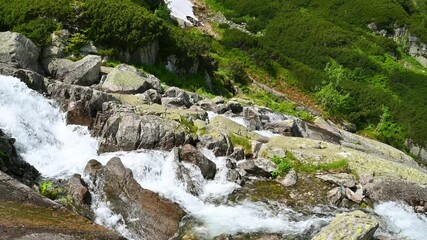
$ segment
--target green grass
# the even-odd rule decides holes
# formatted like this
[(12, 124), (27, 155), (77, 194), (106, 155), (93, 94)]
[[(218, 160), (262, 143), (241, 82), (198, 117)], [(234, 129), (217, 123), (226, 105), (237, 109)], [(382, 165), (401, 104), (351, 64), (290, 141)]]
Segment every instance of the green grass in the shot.
[(292, 153), (288, 151), (285, 157), (281, 157), (273, 156), (270, 160), (275, 163), (277, 167), (276, 171), (271, 172), (273, 177), (277, 177), (286, 175), (292, 168), (298, 172), (302, 172), (311, 174), (315, 173), (319, 171), (338, 172), (349, 172), (348, 161), (345, 159), (334, 161), (330, 163), (320, 164), (309, 164), (300, 162)]
[(244, 150), (246, 154), (252, 153), (252, 146), (250, 140), (247, 138), (242, 137), (234, 134), (230, 134), (229, 136), (230, 140), (234, 146), (239, 146), (243, 147)]

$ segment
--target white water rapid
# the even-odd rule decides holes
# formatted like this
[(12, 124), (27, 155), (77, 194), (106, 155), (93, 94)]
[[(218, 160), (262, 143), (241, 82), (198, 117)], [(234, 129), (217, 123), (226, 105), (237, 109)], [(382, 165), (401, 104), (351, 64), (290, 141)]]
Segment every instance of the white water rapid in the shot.
[(427, 217), (424, 215), (415, 213), (412, 207), (402, 203), (390, 202), (385, 202), (375, 206), (374, 211), (379, 215), (380, 215), (387, 225), (387, 230), (399, 237), (404, 239), (421, 240), (427, 240)]
[[(146, 150), (127, 152), (119, 152), (97, 155), (97, 140), (91, 137), (86, 128), (77, 126), (67, 126), (64, 119), (64, 115), (53, 103), (42, 96), (30, 90), (16, 78), (0, 76), (0, 127), (16, 139), (18, 150), (25, 160), (37, 168), (45, 177), (66, 178), (72, 174), (81, 173), (88, 160), (94, 158), (104, 164), (111, 158), (115, 156), (120, 157), (124, 165), (132, 170), (135, 178), (143, 188), (152, 190), (177, 203), (191, 216), (202, 223), (197, 225), (195, 230), (201, 238), (210, 238), (219, 234), (250, 233), (258, 232), (277, 233), (287, 235), (302, 234), (324, 225), (331, 220), (330, 214), (319, 217), (314, 214), (303, 214), (292, 210), (278, 203), (252, 202), (231, 203), (226, 200), (227, 195), (240, 186), (226, 180), (225, 158), (217, 158), (209, 151), (202, 151), (206, 156), (216, 163), (218, 171), (214, 180), (205, 181), (201, 176), (200, 170), (189, 164), (183, 166), (192, 170), (191, 178), (200, 190), (200, 194), (195, 196), (188, 192), (184, 182), (177, 177), (176, 170), (179, 163), (172, 153), (162, 151)], [(390, 228), (402, 235), (414, 239), (427, 239), (425, 232), (419, 229), (426, 229), (426, 219), (418, 216), (408, 208), (403, 207), (394, 203), (388, 203), (376, 206), (375, 211), (385, 218), (389, 218)], [(94, 199), (93, 208), (96, 215), (96, 222), (116, 230), (124, 236), (136, 239), (143, 239), (143, 235), (134, 237), (124, 223), (122, 216), (111, 211), (108, 207), (108, 203), (99, 198), (101, 194), (93, 192)]]
[(186, 22), (190, 22), (187, 18), (187, 16), (189, 16), (197, 20), (197, 18), (194, 14), (193, 12), (193, 8), (194, 4), (193, 4), (192, 0), (168, 0), (166, 1), (168, 6), (171, 11), (171, 15), (179, 19), (181, 19), (185, 21)]

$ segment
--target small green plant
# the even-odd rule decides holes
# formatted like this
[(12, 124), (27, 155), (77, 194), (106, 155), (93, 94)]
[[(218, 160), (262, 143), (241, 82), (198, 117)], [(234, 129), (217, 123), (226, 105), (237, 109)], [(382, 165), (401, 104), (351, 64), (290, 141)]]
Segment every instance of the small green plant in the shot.
[(83, 46), (89, 42), (86, 36), (87, 35), (85, 35), (81, 33), (74, 33), (68, 40), (66, 48), (65, 46), (65, 51), (72, 54), (76, 55), (79, 54), (80, 50)]
[(247, 138), (242, 137), (234, 134), (230, 134), (229, 136), (230, 140), (235, 147), (237, 145), (243, 147), (244, 150), (246, 154), (251, 153), (252, 153), (252, 146), (250, 140)]
[(48, 198), (53, 200), (57, 199), (62, 190), (59, 188), (55, 188), (52, 182), (48, 181), (40, 183), (39, 188), (39, 190), (40, 194)]
[(188, 133), (196, 133), (198, 131), (198, 127), (194, 125), (191, 121), (187, 120), (186, 118), (181, 116), (181, 125), (187, 128), (188, 129)]
[(276, 170), (272, 172), (272, 176), (276, 178), (277, 177), (282, 176), (288, 173), (292, 167), (294, 167), (298, 161), (292, 153), (288, 151), (284, 157), (273, 156), (271, 159), (271, 161), (275, 163), (277, 165), (277, 169)]

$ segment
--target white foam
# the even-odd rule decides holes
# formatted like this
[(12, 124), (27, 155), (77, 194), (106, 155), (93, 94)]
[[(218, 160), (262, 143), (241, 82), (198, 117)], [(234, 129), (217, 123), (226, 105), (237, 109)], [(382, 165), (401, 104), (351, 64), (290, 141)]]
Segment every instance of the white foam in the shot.
[(384, 219), (387, 224), (387, 229), (391, 232), (395, 234), (400, 237), (406, 237), (415, 240), (427, 240), (427, 219), (425, 215), (415, 213), (411, 207), (405, 204), (393, 202), (385, 202), (375, 206), (374, 211)]

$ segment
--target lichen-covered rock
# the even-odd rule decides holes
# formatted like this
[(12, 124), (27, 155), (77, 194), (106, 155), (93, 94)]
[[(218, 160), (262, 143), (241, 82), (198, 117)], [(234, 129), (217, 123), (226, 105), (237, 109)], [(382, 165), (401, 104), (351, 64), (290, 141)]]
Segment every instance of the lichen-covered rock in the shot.
[(293, 169), (291, 169), (286, 175), (284, 178), (278, 180), (282, 185), (286, 187), (290, 187), (296, 184), (298, 179), (297, 172)]
[(180, 161), (184, 161), (189, 162), (199, 167), (204, 178), (208, 179), (212, 179), (215, 177), (216, 169), (216, 164), (214, 163), (202, 154), (198, 149), (193, 146), (189, 144), (185, 144), (182, 148), (180, 152), (179, 157)]
[(351, 240), (368, 240), (372, 238), (375, 232), (379, 226), (379, 222), (373, 217), (359, 210), (356, 211), (337, 215), (335, 219), (327, 226), (322, 229), (312, 240), (338, 240), (342, 239)]
[(213, 129), (214, 131), (227, 134), (234, 134), (240, 136), (244, 138), (255, 140), (264, 140), (265, 138), (259, 134), (254, 132), (239, 124), (225, 117), (221, 116), (216, 116), (212, 118), (210, 122), (209, 127)]
[(127, 226), (134, 236), (138, 236), (138, 238), (151, 239), (170, 239), (177, 233), (180, 220), (184, 216), (184, 212), (177, 204), (159, 196), (157, 193), (142, 188), (133, 177), (132, 171), (124, 166), (119, 158), (112, 158), (105, 166), (101, 172), (97, 177), (100, 189), (104, 190), (106, 200), (110, 202), (110, 207), (114, 212), (122, 215)]
[(142, 93), (149, 89), (154, 89), (160, 93), (161, 88), (159, 79), (152, 75), (144, 72), (139, 71), (134, 67), (125, 64), (121, 64), (113, 69), (107, 76), (101, 87), (104, 91), (118, 93), (132, 93), (130, 94)]
[(101, 57), (94, 55), (88, 55), (82, 59), (75, 62), (67, 59), (57, 59), (45, 60), (45, 69), (49, 72), (51, 76), (65, 83), (84, 86), (88, 86), (96, 84), (100, 81)]
[(86, 204), (90, 204), (91, 198), (90, 193), (88, 187), (79, 174), (75, 174), (70, 177), (70, 178), (67, 183), (66, 187), (68, 191), (72, 196), (74, 200), (77, 204), (82, 204), (80, 203)]
[(338, 186), (343, 186), (348, 188), (352, 188), (356, 186), (356, 181), (353, 175), (345, 173), (339, 173), (335, 174), (320, 174), (316, 175), (316, 177), (325, 181), (329, 182)]
[(22, 68), (31, 70), (36, 72), (40, 71), (37, 60), (40, 54), (40, 49), (29, 39), (22, 34), (13, 32), (0, 32), (0, 63), (13, 63), (17, 64), (17, 68)]
[(205, 147), (208, 149), (212, 150), (216, 157), (217, 156), (224, 156), (228, 155), (232, 153), (234, 148), (230, 140), (227, 135), (228, 134), (224, 134), (216, 132), (207, 132), (209, 133), (200, 136), (198, 146)]

